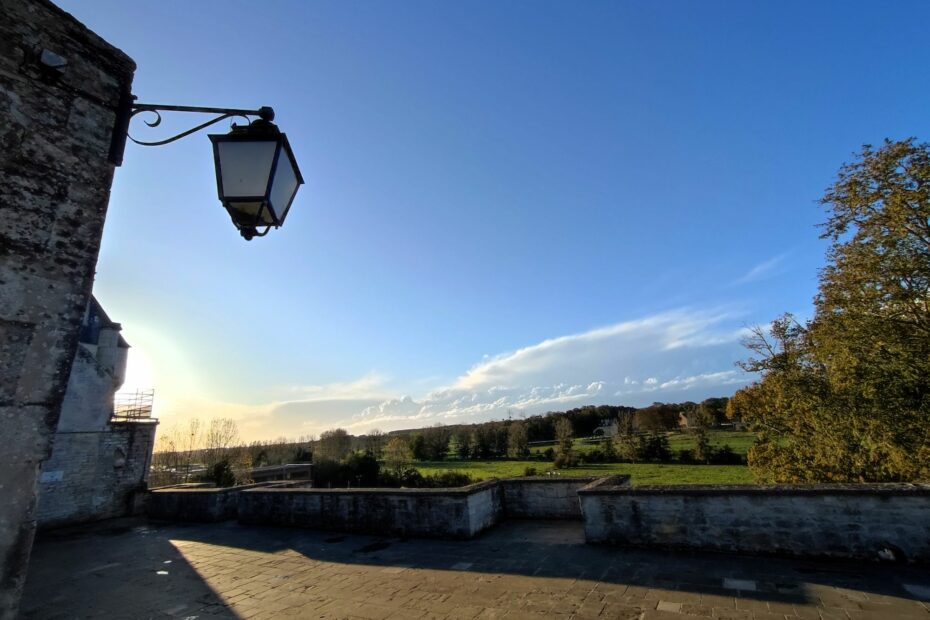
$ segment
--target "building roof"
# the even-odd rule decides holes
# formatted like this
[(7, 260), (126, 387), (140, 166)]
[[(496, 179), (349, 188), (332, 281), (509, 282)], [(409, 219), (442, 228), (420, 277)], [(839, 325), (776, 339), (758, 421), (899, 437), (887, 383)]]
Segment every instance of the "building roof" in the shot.
[[(112, 329), (117, 331), (121, 331), (121, 324), (112, 321), (99, 302), (93, 294), (90, 300), (82, 322), (79, 338), (79, 342), (94, 345), (98, 344), (100, 331), (102, 329)], [(118, 336), (118, 346), (121, 348), (129, 348), (130, 346), (120, 333)]]

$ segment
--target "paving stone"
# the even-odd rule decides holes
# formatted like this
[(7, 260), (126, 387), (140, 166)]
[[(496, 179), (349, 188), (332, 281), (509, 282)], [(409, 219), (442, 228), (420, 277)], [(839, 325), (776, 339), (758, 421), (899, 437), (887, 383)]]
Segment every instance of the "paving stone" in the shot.
[[(97, 534), (93, 527), (80, 529), (66, 538), (38, 539), (21, 615), (26, 620), (96, 615), (117, 618), (155, 617), (167, 610), (207, 618), (356, 618), (367, 620), (570, 618), (574, 620), (616, 620), (711, 618), (738, 620), (808, 619), (849, 620), (880, 618), (930, 620), (930, 611), (904, 585), (930, 583), (930, 570), (909, 567), (836, 562), (825, 564), (707, 554), (677, 554), (584, 545), (576, 522), (516, 522), (504, 524), (471, 541), (389, 540), (390, 546), (375, 553), (353, 553), (378, 538), (346, 535), (342, 544), (324, 543), (332, 535), (314, 531), (243, 527), (233, 523), (207, 526), (148, 524), (146, 535), (130, 530), (117, 536)], [(725, 578), (740, 589), (724, 589)], [(168, 570), (169, 576), (156, 575), (155, 570)]]
[(700, 604), (688, 603), (681, 604), (681, 614), (705, 617), (713, 617), (713, 609), (712, 607)]
[(723, 620), (751, 620), (753, 611), (733, 608), (713, 608), (713, 617)]

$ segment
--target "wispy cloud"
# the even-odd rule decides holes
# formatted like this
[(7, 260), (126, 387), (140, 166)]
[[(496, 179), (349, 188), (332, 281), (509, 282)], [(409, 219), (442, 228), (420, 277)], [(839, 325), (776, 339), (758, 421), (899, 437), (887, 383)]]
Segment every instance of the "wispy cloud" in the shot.
[(357, 379), (345, 382), (337, 382), (325, 384), (290, 386), (289, 391), (294, 394), (310, 399), (358, 398), (362, 396), (383, 395), (389, 379), (383, 374), (372, 371)]
[(733, 281), (732, 286), (740, 285), (765, 279), (779, 274), (783, 272), (782, 268), (785, 260), (789, 256), (790, 252), (785, 252), (760, 263), (753, 267), (742, 276)]
[[(698, 310), (685, 308), (549, 339), (515, 350), (486, 357), (449, 383), (414, 396), (393, 392), (386, 377), (374, 372), (348, 382), (293, 387), (281, 402), (247, 408), (220, 403), (216, 409), (243, 421), (243, 435), (266, 437), (315, 433), (338, 425), (358, 434), (377, 427), (386, 430), (442, 423), (472, 422), (505, 417), (509, 413), (528, 415), (589, 404), (647, 404), (657, 400), (699, 400), (711, 395), (726, 395), (748, 379), (732, 367), (743, 354), (739, 341), (745, 330), (740, 327), (741, 314), (725, 309)], [(205, 403), (199, 410), (211, 410)]]

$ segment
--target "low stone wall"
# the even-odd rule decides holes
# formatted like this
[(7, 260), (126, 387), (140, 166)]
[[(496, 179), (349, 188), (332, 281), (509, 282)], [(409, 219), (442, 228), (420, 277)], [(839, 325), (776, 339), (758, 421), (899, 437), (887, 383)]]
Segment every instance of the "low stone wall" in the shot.
[(240, 496), (239, 520), (244, 523), (293, 526), (355, 532), (367, 532), (432, 537), (469, 538), (500, 521), (502, 510), (501, 491), (496, 480), (453, 489), (263, 489), (246, 492)]
[(429, 537), (469, 538), (498, 522), (502, 515), (501, 488), (496, 480), (453, 489), (318, 489), (308, 488), (282, 489), (278, 488), (249, 490), (239, 495), (238, 521), (249, 524), (305, 527), (329, 530), (381, 533)]
[(267, 482), (257, 484), (223, 488), (207, 488), (192, 486), (178, 486), (158, 488), (150, 491), (146, 507), (148, 516), (155, 519), (174, 521), (213, 522), (235, 519), (238, 513), (238, 496), (243, 491), (269, 485)]
[[(148, 513), (150, 517), (164, 520), (212, 522), (238, 518), (241, 523), (303, 527), (340, 531), (386, 533), (412, 536), (470, 538), (505, 518), (581, 519), (578, 491), (596, 478), (563, 478), (545, 476), (486, 481), (459, 488), (431, 489), (319, 489), (303, 487), (303, 482), (276, 482), (221, 489), (195, 487), (188, 485), (155, 489), (149, 494)], [(610, 478), (624, 484), (628, 481), (628, 476)]]
[(873, 559), (894, 557), (919, 562), (930, 562), (930, 485), (889, 484), (786, 486), (723, 486), (631, 487), (618, 485), (612, 479), (604, 479), (579, 490), (587, 540), (637, 546), (708, 549), (741, 552), (866, 558)]
[(566, 477), (538, 476), (506, 479), (501, 481), (504, 499), (504, 508), (507, 516), (515, 518), (560, 519), (581, 519), (582, 515), (578, 494), (578, 490), (596, 480), (595, 477), (574, 478)]

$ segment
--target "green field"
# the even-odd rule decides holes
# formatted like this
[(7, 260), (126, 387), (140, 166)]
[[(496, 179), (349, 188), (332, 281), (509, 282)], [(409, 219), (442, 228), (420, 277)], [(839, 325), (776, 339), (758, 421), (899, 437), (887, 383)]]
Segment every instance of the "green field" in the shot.
[[(756, 440), (755, 433), (730, 431), (710, 430), (708, 434), (712, 448), (720, 448), (728, 444), (733, 452), (740, 455), (745, 455)], [(695, 439), (693, 434), (681, 432), (668, 433), (669, 445), (673, 453), (682, 450), (692, 450), (695, 446)], [(581, 454), (594, 450), (598, 444), (584, 439), (575, 439), (574, 444), (574, 449)], [(555, 441), (544, 443), (534, 444), (531, 448), (531, 453), (540, 454), (548, 448), (555, 448)]]
[(634, 463), (590, 464), (556, 471), (549, 461), (503, 461), (446, 461), (417, 463), (416, 468), (425, 475), (448, 471), (468, 474), (477, 480), (483, 479), (522, 476), (526, 468), (534, 467), (540, 475), (550, 471), (564, 477), (591, 476), (604, 476), (618, 474), (629, 474), (633, 485), (724, 484), (753, 484), (754, 480), (748, 467), (741, 465), (697, 465)]

